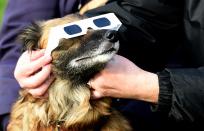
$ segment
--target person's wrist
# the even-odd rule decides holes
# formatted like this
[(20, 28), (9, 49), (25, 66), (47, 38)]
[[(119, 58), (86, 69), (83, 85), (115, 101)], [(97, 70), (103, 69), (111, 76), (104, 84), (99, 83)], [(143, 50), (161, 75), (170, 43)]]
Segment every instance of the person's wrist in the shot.
[(156, 103), (158, 102), (159, 90), (159, 83), (157, 74), (152, 73), (150, 72), (144, 71), (142, 77), (143, 77), (143, 81), (141, 86), (141, 90), (143, 90), (143, 91), (140, 95), (139, 99), (147, 102)]
[(147, 83), (147, 87), (148, 85), (150, 90), (149, 93), (149, 102), (156, 103), (158, 103), (159, 91), (159, 82), (158, 75), (153, 73), (152, 73), (149, 72), (149, 86)]

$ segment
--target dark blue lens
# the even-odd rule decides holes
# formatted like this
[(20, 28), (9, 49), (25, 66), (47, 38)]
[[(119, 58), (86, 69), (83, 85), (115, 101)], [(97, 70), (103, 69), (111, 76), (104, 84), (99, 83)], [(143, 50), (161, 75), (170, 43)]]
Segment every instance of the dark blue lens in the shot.
[(69, 35), (72, 35), (82, 32), (82, 29), (77, 25), (72, 25), (64, 27), (64, 31)]
[(111, 24), (109, 20), (107, 18), (103, 17), (101, 18), (100, 18), (93, 20), (93, 23), (98, 27), (102, 27), (109, 26)]

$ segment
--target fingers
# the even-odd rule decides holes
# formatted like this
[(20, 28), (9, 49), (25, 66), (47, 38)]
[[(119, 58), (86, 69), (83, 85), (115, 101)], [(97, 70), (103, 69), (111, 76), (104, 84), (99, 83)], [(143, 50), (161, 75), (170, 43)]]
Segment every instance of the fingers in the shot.
[(107, 81), (103, 78), (107, 78), (105, 77), (104, 76), (104, 72), (105, 72), (103, 69), (102, 71), (98, 73), (92, 78), (91, 78), (87, 84), (94, 89), (102, 89), (98, 87), (103, 87), (106, 83)]
[(45, 52), (45, 49), (40, 49), (42, 50), (32, 51), (31, 54), (31, 61), (33, 61), (43, 56)]
[[(24, 79), (22, 83), (22, 86), (23, 86), (22, 88), (23, 88), (26, 87), (27, 89), (36, 88), (40, 85), (45, 81), (46, 81), (46, 79), (50, 76), (51, 72), (51, 64), (47, 64), (49, 65), (44, 66), (41, 71), (40, 71), (33, 75)], [(27, 85), (25, 86), (24, 86), (23, 85)]]
[(44, 50), (40, 50), (38, 51), (33, 51), (32, 53), (27, 51), (22, 54), (17, 63), (15, 70), (14, 75), (16, 78), (27, 77), (33, 74), (39, 70), (44, 66), (51, 62), (52, 59), (51, 56), (43, 56), (44, 54)]
[(16, 79), (19, 83), (21, 87), (26, 89), (30, 93), (34, 96), (39, 97), (37, 96), (42, 96), (46, 91), (54, 79), (52, 75), (52, 77), (50, 76), (51, 72), (51, 65), (50, 63), (52, 59), (51, 56), (44, 56), (44, 54), (45, 50), (43, 48), (42, 50), (38, 50), (30, 52), (28, 51), (24, 52), (19, 59), (16, 66), (14, 73), (14, 75)]
[(98, 99), (103, 97), (103, 95), (99, 92), (95, 90), (92, 90), (91, 93), (91, 98), (94, 99)]
[(54, 76), (50, 76), (48, 80), (45, 81), (42, 85), (37, 88), (33, 89), (28, 89), (28, 91), (31, 95), (32, 93), (32, 96), (36, 97), (40, 97), (45, 96), (46, 97), (45, 93), (46, 95), (47, 93), (45, 92), (49, 89), (48, 88), (54, 80), (55, 79)]
[(97, 79), (91, 79), (87, 84), (90, 86), (91, 90), (91, 98), (93, 99), (97, 99), (101, 98), (105, 96), (102, 92), (102, 88), (99, 88), (103, 85), (100, 85), (100, 81), (97, 82)]
[(41, 69), (41, 68), (51, 62), (52, 58), (51, 56), (45, 56), (41, 57), (38, 59), (30, 63), (30, 64), (27, 70), (28, 70), (30, 71), (26, 73), (29, 75), (30, 75)]
[(105, 3), (109, 0), (92, 0), (89, 2), (80, 9), (79, 14), (83, 15), (86, 11), (99, 7), (105, 5)]
[[(47, 64), (50, 63), (52, 59), (51, 56), (43, 56), (44, 52), (44, 50), (39, 50), (37, 51), (33, 51), (33, 54), (29, 54), (31, 53), (27, 51), (22, 54), (17, 63), (14, 73), (14, 75), (16, 79), (19, 83), (22, 88), (36, 88), (44, 82), (49, 76), (51, 72), (51, 64)], [(31, 59), (34, 59), (34, 61), (31, 61)]]
[(83, 6), (80, 10), (79, 13), (81, 15), (83, 15), (87, 10), (88, 12), (88, 5)]

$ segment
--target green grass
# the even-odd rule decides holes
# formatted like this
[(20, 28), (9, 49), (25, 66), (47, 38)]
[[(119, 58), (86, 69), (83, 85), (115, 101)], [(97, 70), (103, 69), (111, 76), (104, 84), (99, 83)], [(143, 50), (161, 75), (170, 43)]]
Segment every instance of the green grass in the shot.
[(4, 12), (6, 6), (7, 0), (0, 0), (0, 24), (1, 26), (2, 19)]

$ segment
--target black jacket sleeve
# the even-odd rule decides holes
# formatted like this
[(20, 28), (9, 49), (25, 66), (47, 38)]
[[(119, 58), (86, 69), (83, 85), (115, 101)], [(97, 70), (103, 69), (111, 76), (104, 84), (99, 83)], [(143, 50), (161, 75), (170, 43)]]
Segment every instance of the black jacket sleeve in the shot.
[(162, 72), (158, 73), (160, 83), (160, 87), (159, 102), (156, 110), (161, 112), (165, 112), (168, 113), (168, 116), (178, 121), (193, 122), (200, 122), (204, 120), (204, 67), (202, 67), (197, 69), (193, 68), (189, 69), (167, 69)]
[[(204, 25), (203, 13), (204, 11), (203, 4), (204, 6), (204, 1), (200, 0), (185, 0), (184, 7), (185, 5), (184, 12), (184, 17), (185, 41), (183, 47), (185, 50), (185, 57), (188, 62), (184, 66), (188, 68), (180, 69), (166, 69), (165, 71), (158, 73), (160, 84), (160, 90), (159, 101), (157, 111), (166, 112), (169, 116), (169, 117), (181, 122), (199, 123), (204, 121), (204, 39), (203, 35), (204, 35), (203, 29)], [(198, 124), (201, 125), (203, 124)]]

